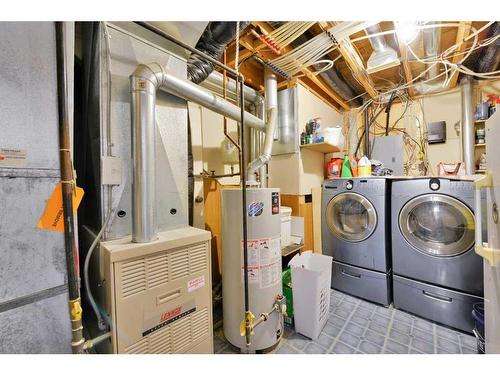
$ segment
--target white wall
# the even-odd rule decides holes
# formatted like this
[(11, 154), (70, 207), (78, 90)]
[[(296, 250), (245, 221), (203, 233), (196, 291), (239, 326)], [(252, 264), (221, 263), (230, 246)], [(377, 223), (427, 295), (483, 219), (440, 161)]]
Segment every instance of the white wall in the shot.
[[(324, 178), (324, 154), (309, 150), (302, 150), (293, 154), (273, 156), (269, 166), (269, 186), (280, 188), (282, 194), (300, 195), (311, 194), (311, 188), (321, 186)], [(344, 116), (339, 112), (299, 84), (297, 93), (298, 109), (298, 135), (302, 132), (309, 119), (321, 117), (321, 128), (337, 125), (343, 126)]]

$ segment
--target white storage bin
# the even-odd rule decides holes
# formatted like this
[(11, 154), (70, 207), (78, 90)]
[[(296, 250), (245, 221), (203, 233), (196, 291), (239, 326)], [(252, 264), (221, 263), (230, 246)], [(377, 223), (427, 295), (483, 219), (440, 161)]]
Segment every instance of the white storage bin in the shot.
[(291, 238), (291, 217), (292, 209), (289, 207), (285, 206), (281, 206), (280, 208), (281, 226), (281, 246), (284, 247), (289, 245), (292, 243)]
[(333, 126), (335, 127), (330, 127), (322, 129), (323, 137), (324, 135), (324, 140), (329, 143), (337, 146), (341, 149), (343, 148), (344, 138), (343, 134), (342, 133), (342, 128), (339, 126)]
[(332, 257), (314, 253), (308, 251), (297, 255), (288, 263), (291, 268), (292, 289), (295, 327), (295, 332), (316, 340), (328, 319), (330, 304), (330, 292), (332, 265)]

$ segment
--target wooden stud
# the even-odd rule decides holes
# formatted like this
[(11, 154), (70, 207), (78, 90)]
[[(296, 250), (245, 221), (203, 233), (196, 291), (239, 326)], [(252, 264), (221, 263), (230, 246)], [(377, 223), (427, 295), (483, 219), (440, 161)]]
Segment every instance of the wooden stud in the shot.
[[(408, 83), (412, 81), (412, 70), (411, 72), (410, 64), (408, 58), (408, 49), (406, 45), (402, 39), (398, 34), (397, 36), (397, 41), (399, 48), (401, 61), (405, 78), (405, 82)], [(414, 97), (415, 93), (413, 86), (411, 86), (407, 88), (408, 94), (410, 97)]]

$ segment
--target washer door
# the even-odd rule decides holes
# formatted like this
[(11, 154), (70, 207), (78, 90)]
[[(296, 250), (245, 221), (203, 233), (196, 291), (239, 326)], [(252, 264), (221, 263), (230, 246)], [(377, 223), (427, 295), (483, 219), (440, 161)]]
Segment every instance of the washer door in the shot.
[(335, 236), (350, 242), (358, 242), (367, 239), (375, 230), (377, 223), (377, 214), (371, 202), (360, 194), (350, 192), (346, 192), (338, 195), (331, 199), (326, 208), (326, 221), (330, 230)]
[(469, 250), (474, 243), (474, 214), (467, 206), (458, 200), (449, 196), (437, 194), (425, 194), (409, 201), (402, 209), (399, 216), (399, 224), (402, 235), (415, 249), (425, 254), (440, 257), (450, 257), (459, 255)]

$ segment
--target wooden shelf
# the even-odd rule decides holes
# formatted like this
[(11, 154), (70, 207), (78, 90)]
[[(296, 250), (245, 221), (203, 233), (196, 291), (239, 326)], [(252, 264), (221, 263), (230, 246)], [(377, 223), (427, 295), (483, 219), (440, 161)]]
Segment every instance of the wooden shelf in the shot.
[(475, 147), (485, 147), (486, 145), (486, 143), (482, 143), (478, 144), (475, 144)]
[(308, 149), (314, 151), (324, 153), (324, 154), (329, 153), (334, 153), (342, 151), (336, 146), (327, 142), (321, 142), (319, 143), (314, 143), (301, 145), (300, 147), (304, 149)]
[(475, 173), (486, 173), (486, 170), (475, 170)]
[(298, 244), (291, 244), (281, 249), (282, 255), (282, 257), (284, 257), (299, 251), (305, 246), (302, 244), (296, 245)]

